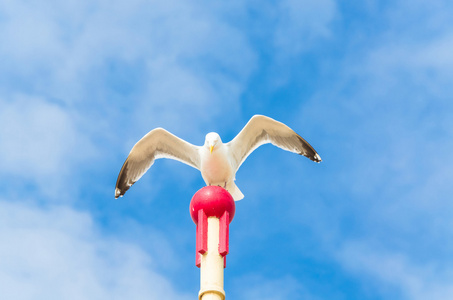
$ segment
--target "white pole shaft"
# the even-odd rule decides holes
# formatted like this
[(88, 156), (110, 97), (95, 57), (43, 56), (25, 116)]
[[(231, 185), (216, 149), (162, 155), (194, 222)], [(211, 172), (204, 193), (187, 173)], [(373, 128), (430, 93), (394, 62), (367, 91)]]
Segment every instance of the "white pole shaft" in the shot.
[(224, 281), (224, 258), (219, 253), (219, 219), (215, 217), (210, 217), (207, 219), (208, 225), (207, 244), (207, 252), (204, 253), (201, 258), (200, 273), (200, 285), (199, 300), (225, 300)]

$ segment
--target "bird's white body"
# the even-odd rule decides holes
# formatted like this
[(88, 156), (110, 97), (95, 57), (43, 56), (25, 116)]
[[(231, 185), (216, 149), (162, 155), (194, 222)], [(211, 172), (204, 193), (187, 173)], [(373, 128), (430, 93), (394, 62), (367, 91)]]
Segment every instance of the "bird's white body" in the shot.
[(213, 150), (211, 154), (210, 151), (204, 147), (200, 148), (201, 153), (200, 168), (201, 174), (206, 184), (211, 185), (218, 185), (224, 187), (225, 184), (232, 179), (234, 179), (234, 171), (231, 163), (228, 158), (228, 152), (225, 146), (222, 145)]
[(290, 128), (284, 124), (265, 116), (255, 115), (232, 141), (224, 144), (217, 133), (212, 132), (207, 134), (203, 146), (195, 146), (181, 139), (161, 128), (156, 128), (144, 136), (132, 149), (122, 168), (118, 177), (115, 192), (115, 198), (122, 196), (151, 166), (157, 158), (169, 158), (178, 160), (199, 170), (207, 185), (217, 185), (227, 189), (236, 201), (241, 200), (244, 196), (235, 184), (235, 174), (248, 155), (261, 145), (269, 143), (288, 151), (303, 155), (316, 162), (320, 162), (321, 158), (307, 142)]
[(202, 177), (207, 185), (215, 185), (220, 186), (228, 190), (236, 201), (241, 200), (244, 196), (234, 183), (236, 170), (234, 164), (230, 159), (231, 155), (229, 152), (229, 147), (222, 143), (220, 136), (216, 133), (209, 133), (206, 137), (205, 145), (199, 149), (200, 153), (200, 169)]

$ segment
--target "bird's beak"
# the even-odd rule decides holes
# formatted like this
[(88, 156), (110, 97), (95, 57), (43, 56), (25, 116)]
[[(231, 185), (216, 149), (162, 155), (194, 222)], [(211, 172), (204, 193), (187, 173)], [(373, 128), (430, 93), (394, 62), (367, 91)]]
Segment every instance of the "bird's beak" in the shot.
[(210, 147), (210, 153), (212, 153), (214, 146), (212, 144)]

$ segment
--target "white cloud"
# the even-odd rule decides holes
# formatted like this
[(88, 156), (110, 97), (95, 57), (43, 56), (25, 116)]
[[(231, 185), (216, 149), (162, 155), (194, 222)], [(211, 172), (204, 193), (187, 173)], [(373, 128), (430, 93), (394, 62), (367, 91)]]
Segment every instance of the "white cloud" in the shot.
[(111, 237), (103, 236), (88, 214), (60, 206), (41, 208), (32, 205), (11, 203), (0, 200), (0, 241), (2, 245), (0, 249), (0, 276), (2, 299), (160, 299), (189, 299), (188, 296), (176, 291), (175, 287), (165, 278), (152, 270), (153, 259), (136, 246)]
[[(361, 283), (372, 290), (381, 291), (385, 298), (395, 298), (395, 289), (407, 299), (448, 299), (453, 293), (451, 265), (452, 231), (451, 213), (453, 204), (450, 200), (453, 162), (451, 158), (453, 129), (451, 93), (452, 77), (452, 53), (448, 51), (452, 42), (453, 28), (445, 25), (443, 10), (448, 10), (446, 6), (426, 4), (426, 8), (406, 3), (397, 9), (391, 3), (388, 13), (379, 11), (387, 21), (385, 27), (379, 28), (368, 38), (352, 35), (348, 45), (355, 45), (331, 70), (336, 78), (325, 90), (316, 92), (310, 107), (304, 106), (304, 112), (322, 117), (317, 128), (325, 133), (331, 141), (322, 141), (326, 153), (321, 152), (326, 167), (337, 170), (335, 174), (326, 174), (326, 185), (337, 197), (326, 199), (320, 204), (314, 203), (315, 221), (311, 226), (330, 253), (340, 261), (348, 272), (353, 272)], [(342, 244), (347, 237), (358, 241)], [(444, 21), (441, 27), (435, 19), (437, 16)]]
[[(0, 80), (4, 95), (20, 92), (46, 99), (58, 99), (76, 110), (80, 116), (85, 116), (85, 122), (98, 122), (88, 118), (97, 118), (101, 113), (96, 109), (102, 107), (102, 117), (108, 124), (102, 125), (111, 131), (115, 126), (116, 136), (121, 135), (131, 127), (144, 131), (159, 126), (172, 126), (180, 133), (205, 132), (204, 126), (220, 117), (231, 123), (232, 118), (223, 116), (237, 114), (241, 108), (239, 100), (245, 84), (256, 65), (256, 55), (249, 43), (246, 34), (221, 17), (221, 13), (204, 3), (179, 1), (162, 2), (137, 0), (126, 3), (121, 1), (105, 2), (100, 1), (58, 2), (51, 4), (30, 4), (19, 1), (6, 1), (0, 8), (8, 16), (0, 28), (2, 39), (0, 54), (5, 64), (1, 65)], [(121, 126), (115, 123), (119, 115), (124, 119)], [(194, 127), (183, 126), (189, 121)], [(112, 142), (119, 139), (112, 137)]]
[(32, 97), (24, 95), (15, 95), (6, 100), (0, 100), (1, 107), (0, 114), (0, 137), (2, 145), (0, 149), (0, 176), (12, 181), (16, 178), (35, 183), (41, 186), (41, 191), (48, 195), (55, 195), (59, 192), (64, 193), (65, 189), (72, 190), (64, 182), (72, 172), (73, 167), (95, 156), (95, 150), (90, 140), (79, 131), (75, 118), (67, 108), (56, 103), (50, 103), (38, 97)]
[[(444, 98), (449, 94), (449, 87), (453, 82), (453, 73), (452, 69), (453, 63), (453, 55), (450, 50), (453, 45), (453, 30), (450, 30), (429, 39), (422, 39), (415, 41), (410, 41), (400, 42), (398, 41), (386, 43), (370, 51), (363, 61), (364, 65), (354, 65), (355, 72), (366, 72), (365, 76), (369, 79), (377, 79), (371, 90), (380, 93), (384, 92), (383, 85), (393, 93), (403, 87), (416, 89), (425, 93), (432, 97), (434, 102)], [(384, 95), (388, 98), (397, 96), (397, 95)]]
[(450, 88), (453, 76), (451, 65), (453, 60), (453, 52), (448, 50), (453, 43), (453, 28), (438, 24), (434, 18), (446, 19), (444, 11), (450, 4), (437, 0), (434, 5), (419, 1), (409, 4), (402, 1), (383, 6), (387, 9), (376, 9), (375, 13), (381, 13), (388, 23), (380, 32), (365, 40), (361, 35), (351, 36), (350, 45), (355, 45), (338, 64), (332, 66), (331, 70), (339, 79), (329, 83), (325, 90), (316, 92), (310, 107), (305, 106), (304, 111), (314, 115), (323, 108), (323, 120), (317, 123), (328, 132), (338, 137), (340, 150), (350, 155), (345, 170), (344, 185), (351, 186), (352, 191), (367, 197), (396, 186), (406, 186), (413, 182), (426, 183), (426, 174), (433, 178), (439, 172), (448, 175), (443, 169), (453, 164), (448, 155), (453, 146), (448, 140), (453, 134), (453, 122), (450, 116), (453, 111)]
[[(108, 72), (109, 62), (139, 63), (149, 67), (149, 75), (158, 77), (160, 69), (151, 68), (157, 64), (167, 65), (178, 73), (188, 69), (191, 75), (209, 83), (209, 75), (219, 76), (216, 72), (218, 66), (224, 68), (233, 75), (225, 80), (238, 83), (246, 79), (253, 68), (255, 63), (254, 55), (243, 33), (209, 12), (209, 7), (197, 2), (171, 1), (164, 4), (158, 1), (144, 1), (138, 0), (126, 3), (117, 1), (107, 3), (90, 1), (55, 3), (55, 6), (45, 5), (31, 5), (17, 1), (5, 2), (2, 8), (8, 17), (1, 28), (3, 41), (0, 52), (8, 64), (2, 67), (9, 72), (18, 76), (43, 75), (51, 84), (52, 90), (64, 93), (66, 87), (72, 87), (71, 94), (77, 94), (77, 88), (84, 87), (73, 83), (82, 83), (87, 76), (90, 80), (103, 81), (101, 72)], [(208, 64), (215, 64), (216, 68)]]
[(76, 127), (69, 113), (62, 107), (56, 104), (51, 104), (39, 98), (33, 98), (26, 96), (20, 95), (15, 97), (9, 101), (1, 101), (2, 109), (0, 112), (0, 135), (2, 138), (2, 145), (0, 158), (2, 161), (2, 172), (17, 175), (21, 175), (25, 173), (31, 176), (48, 175), (57, 175), (61, 170), (65, 170), (68, 163), (65, 161), (68, 154), (77, 154), (72, 150), (80, 140)]
[(315, 299), (306, 289), (303, 285), (294, 278), (288, 275), (284, 277), (271, 279), (257, 274), (248, 274), (238, 278), (234, 279), (231, 286), (231, 291), (228, 292), (226, 296), (235, 299), (254, 299), (267, 300), (300, 299), (314, 300)]
[(362, 278), (365, 276), (365, 281), (379, 281), (371, 285), (381, 284), (381, 292), (385, 295), (385, 287), (395, 288), (403, 294), (405, 299), (421, 300), (428, 299), (436, 300), (449, 299), (453, 293), (453, 285), (451, 281), (453, 274), (449, 267), (439, 262), (436, 264), (423, 264), (411, 261), (404, 253), (389, 252), (388, 250), (379, 250), (379, 248), (363, 242), (346, 242), (337, 252), (337, 257), (344, 268)]
[(300, 54), (301, 51), (309, 49), (313, 44), (316, 39), (330, 37), (331, 33), (330, 25), (337, 12), (336, 4), (333, 0), (311, 1), (286, 0), (278, 2), (278, 25), (275, 32), (274, 42), (278, 50), (282, 52), (283, 56), (290, 56)]

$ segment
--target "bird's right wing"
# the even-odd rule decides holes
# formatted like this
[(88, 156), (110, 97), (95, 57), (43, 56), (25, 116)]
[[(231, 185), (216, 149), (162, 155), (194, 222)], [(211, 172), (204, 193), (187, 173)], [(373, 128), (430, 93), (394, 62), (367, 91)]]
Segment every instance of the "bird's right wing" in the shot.
[(164, 158), (171, 158), (182, 162), (197, 169), (200, 169), (200, 159), (198, 151), (199, 147), (191, 144), (161, 128), (156, 128), (147, 134), (135, 144), (122, 167), (117, 180), (115, 191), (115, 198), (122, 196), (135, 182), (139, 180), (152, 165), (155, 159)]
[(270, 143), (282, 149), (303, 155), (316, 162), (320, 162), (321, 158), (309, 143), (286, 125), (271, 118), (260, 115), (254, 115), (235, 138), (227, 144), (233, 157), (232, 158), (233, 167), (237, 170), (247, 157), (251, 153), (257, 148), (263, 144)]

